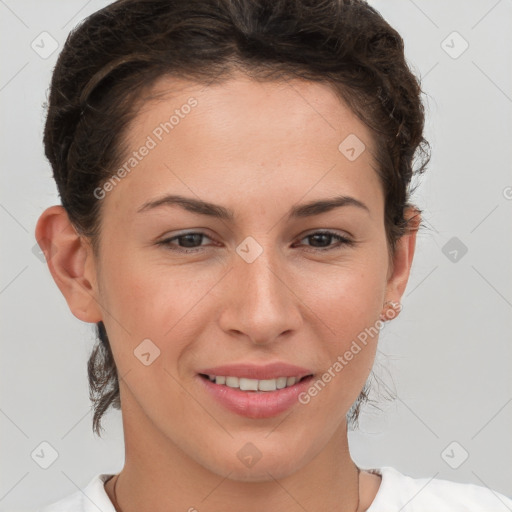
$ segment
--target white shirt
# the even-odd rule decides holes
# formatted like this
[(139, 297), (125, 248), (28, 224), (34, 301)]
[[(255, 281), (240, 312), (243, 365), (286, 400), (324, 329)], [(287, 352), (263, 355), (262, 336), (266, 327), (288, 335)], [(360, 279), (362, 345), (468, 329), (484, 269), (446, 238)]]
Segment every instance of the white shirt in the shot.
[[(414, 478), (404, 475), (392, 467), (371, 468), (366, 471), (381, 475), (382, 480), (379, 489), (372, 503), (366, 512), (512, 512), (512, 499), (485, 487), (472, 484), (459, 483), (433, 478)], [(116, 512), (114, 507), (105, 490), (104, 483), (113, 475), (109, 474), (97, 474), (83, 489), (37, 511), (38, 512)]]

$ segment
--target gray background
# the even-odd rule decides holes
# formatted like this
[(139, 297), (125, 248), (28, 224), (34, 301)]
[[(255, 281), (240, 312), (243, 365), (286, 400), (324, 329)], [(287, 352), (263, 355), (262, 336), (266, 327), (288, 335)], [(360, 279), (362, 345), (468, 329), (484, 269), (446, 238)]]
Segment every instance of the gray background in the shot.
[[(375, 371), (385, 386), (396, 390), (396, 400), (379, 402), (380, 411), (368, 405), (364, 410), (359, 431), (349, 433), (353, 458), (363, 467), (390, 465), (414, 477), (435, 477), (487, 486), (512, 496), (512, 383), (510, 379), (512, 310), (512, 214), (511, 142), (512, 138), (512, 0), (374, 0), (370, 2), (404, 37), (408, 62), (422, 79), (427, 111), (427, 135), (434, 155), (414, 199), (424, 212), (425, 227), (419, 237), (416, 258), (400, 316), (383, 330)], [(35, 222), (44, 208), (59, 202), (49, 166), (42, 151), (43, 104), (55, 60), (70, 29), (89, 14), (110, 2), (97, 0), (37, 1), (0, 0), (1, 65), (0, 69), (1, 155), (0, 223), (2, 231), (0, 289), (1, 335), (0, 470), (0, 510), (26, 511), (68, 495), (88, 483), (95, 474), (119, 471), (125, 459), (120, 412), (112, 411), (104, 417), (104, 439), (94, 437), (85, 365), (94, 340), (93, 327), (73, 317), (44, 264), (33, 251)], [(45, 440), (58, 452), (58, 458), (45, 470), (30, 456)], [(59, 49), (45, 59), (31, 48), (32, 40), (42, 46), (40, 33), (46, 30), (58, 43)], [(45, 39), (45, 50), (51, 49), (51, 40)], [(459, 56), (466, 40), (470, 47)]]

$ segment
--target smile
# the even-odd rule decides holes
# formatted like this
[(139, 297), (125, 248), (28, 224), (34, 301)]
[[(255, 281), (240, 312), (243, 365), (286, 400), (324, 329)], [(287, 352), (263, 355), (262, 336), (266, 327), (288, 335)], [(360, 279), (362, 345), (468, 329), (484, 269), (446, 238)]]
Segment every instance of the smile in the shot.
[(271, 379), (261, 379), (263, 380), (232, 376), (223, 376), (207, 375), (201, 374), (202, 377), (208, 379), (218, 385), (225, 386), (243, 391), (256, 392), (271, 392), (293, 386), (297, 383), (310, 376), (299, 377), (279, 377)]

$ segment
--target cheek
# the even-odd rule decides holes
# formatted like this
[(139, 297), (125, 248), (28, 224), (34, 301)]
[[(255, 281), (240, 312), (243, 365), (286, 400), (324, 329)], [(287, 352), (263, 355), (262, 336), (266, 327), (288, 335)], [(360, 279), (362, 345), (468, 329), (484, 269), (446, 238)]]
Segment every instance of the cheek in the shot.
[(174, 267), (170, 264), (155, 264), (150, 261), (144, 261), (140, 258), (125, 258), (120, 262), (111, 261), (106, 263), (104, 274), (106, 278), (102, 287), (105, 292), (103, 298), (111, 311), (121, 317), (129, 330), (146, 336), (150, 334), (156, 335), (171, 328), (176, 321), (207, 291), (207, 284), (198, 280), (193, 271), (183, 271), (184, 267)]
[(315, 286), (306, 286), (309, 280), (303, 276), (303, 296), (307, 298), (308, 304), (323, 318), (333, 334), (343, 341), (356, 334), (358, 329), (364, 328), (374, 323), (378, 318), (384, 301), (386, 285), (387, 262), (368, 256), (359, 258), (358, 261), (352, 261), (338, 265), (326, 267), (320, 271), (316, 268), (311, 270), (311, 281)]
[(370, 374), (374, 362), (381, 324), (379, 317), (382, 305), (382, 299), (385, 289), (381, 271), (370, 276), (366, 273), (352, 273), (339, 280), (338, 287), (327, 296), (317, 297), (318, 316), (328, 327), (322, 330), (322, 340), (317, 349), (322, 353), (322, 369), (299, 400), (311, 416), (316, 417), (326, 432), (334, 432), (361, 391)]
[[(381, 323), (379, 319), (386, 290), (387, 259), (368, 257), (340, 268), (331, 269), (327, 275), (317, 274), (316, 285), (307, 292), (308, 302), (323, 325), (321, 337), (324, 341), (320, 347), (324, 352), (324, 362), (325, 380), (334, 384), (328, 386), (339, 395), (345, 395), (349, 401), (355, 398), (353, 394), (361, 389), (371, 370), (375, 355)], [(327, 393), (324, 397), (327, 401), (334, 398)], [(316, 324), (321, 325), (317, 319)]]
[(105, 265), (102, 300), (105, 310), (105, 321), (119, 369), (126, 371), (130, 368), (139, 368), (139, 362), (133, 356), (146, 349), (159, 355), (154, 364), (156, 368), (162, 364), (170, 369), (175, 368), (179, 358), (186, 353), (201, 328), (201, 314), (204, 314), (203, 301), (218, 277), (204, 274), (204, 278), (198, 278), (197, 270), (186, 270), (184, 266), (173, 268), (169, 265), (153, 265), (126, 258), (121, 262), (111, 262)]

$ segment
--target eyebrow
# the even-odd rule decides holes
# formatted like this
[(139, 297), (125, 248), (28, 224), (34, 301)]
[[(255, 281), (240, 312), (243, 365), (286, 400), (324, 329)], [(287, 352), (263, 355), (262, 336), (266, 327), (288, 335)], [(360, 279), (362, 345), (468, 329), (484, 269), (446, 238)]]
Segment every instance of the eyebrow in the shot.
[[(233, 210), (208, 202), (201, 200), (179, 195), (168, 195), (145, 203), (136, 211), (140, 213), (164, 206), (178, 206), (193, 213), (204, 215), (228, 221), (234, 221), (235, 216)], [(288, 218), (303, 218), (318, 215), (332, 210), (339, 207), (352, 206), (365, 210), (369, 213), (369, 209), (364, 203), (353, 197), (342, 195), (293, 206), (288, 213)]]

